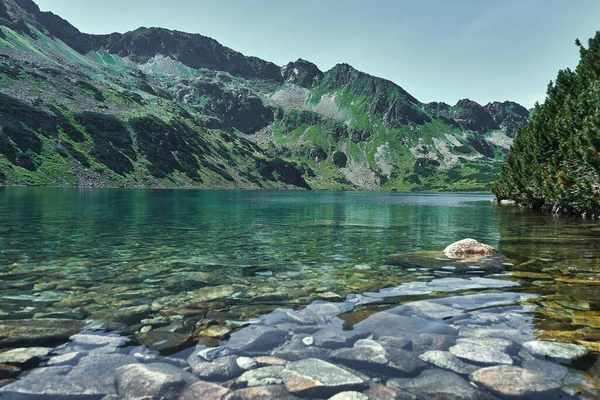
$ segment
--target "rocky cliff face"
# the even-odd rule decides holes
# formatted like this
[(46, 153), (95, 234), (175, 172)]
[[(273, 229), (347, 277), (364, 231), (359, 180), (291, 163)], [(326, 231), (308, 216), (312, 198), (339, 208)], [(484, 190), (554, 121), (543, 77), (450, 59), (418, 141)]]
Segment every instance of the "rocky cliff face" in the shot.
[(302, 58), (283, 67), (254, 57), (248, 57), (201, 35), (156, 28), (140, 28), (131, 32), (106, 35), (86, 35), (52, 12), (43, 12), (30, 0), (0, 0), (0, 91), (7, 106), (0, 109), (0, 180), (9, 184), (44, 184), (112, 186), (286, 187), (329, 189), (442, 190), (487, 190), (517, 128), (527, 123), (527, 110), (513, 102), (493, 103), (483, 106), (469, 100), (460, 100), (454, 107), (441, 103), (423, 104), (395, 83), (359, 71), (347, 64), (339, 64), (325, 72)]

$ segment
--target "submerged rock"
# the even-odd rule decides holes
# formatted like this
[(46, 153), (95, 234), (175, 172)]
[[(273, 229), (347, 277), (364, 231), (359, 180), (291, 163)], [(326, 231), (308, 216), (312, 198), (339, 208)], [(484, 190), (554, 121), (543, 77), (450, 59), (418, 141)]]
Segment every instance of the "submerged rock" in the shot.
[(423, 371), (417, 378), (393, 378), (388, 380), (387, 384), (390, 388), (404, 390), (422, 397), (418, 398), (431, 399), (458, 400), (496, 400), (494, 396), (489, 395), (482, 391), (475, 388), (459, 375), (452, 372), (438, 369), (430, 369)]
[(432, 350), (424, 353), (419, 356), (420, 359), (436, 366), (443, 369), (447, 369), (460, 374), (469, 374), (475, 371), (478, 367), (464, 362), (449, 352), (443, 351)]
[(523, 347), (535, 356), (548, 359), (552, 359), (556, 362), (567, 363), (573, 360), (586, 356), (589, 352), (587, 348), (581, 345), (566, 343), (562, 343), (542, 341), (531, 341), (523, 343)]
[(253, 387), (237, 390), (234, 394), (243, 400), (265, 400), (269, 399), (288, 400), (299, 400), (300, 398), (289, 393), (283, 385), (269, 385), (265, 386), (261, 386)]
[(66, 342), (70, 336), (82, 330), (85, 326), (85, 321), (53, 319), (38, 319), (34, 320), (10, 320), (0, 321), (0, 347), (12, 347), (32, 345), (37, 346), (47, 344), (54, 345)]
[(44, 356), (48, 354), (52, 351), (52, 348), (40, 347), (32, 347), (28, 348), (20, 348), (9, 350), (5, 352), (0, 353), (0, 364), (4, 363), (15, 364), (25, 364), (39, 360), (39, 358)]
[(341, 392), (329, 398), (329, 400), (369, 400), (369, 397), (359, 392), (353, 391), (344, 391), (346, 392)]
[(227, 344), (228, 347), (234, 351), (241, 353), (263, 352), (273, 349), (285, 341), (287, 334), (287, 332), (272, 327), (260, 326), (249, 326), (231, 335), (231, 337)]
[(280, 375), (284, 368), (283, 366), (269, 366), (248, 371), (244, 373), (234, 382), (237, 387), (248, 387), (283, 384), (283, 381)]
[(560, 387), (560, 385), (550, 380), (543, 375), (537, 374), (522, 368), (514, 366), (503, 365), (479, 369), (469, 376), (472, 381), (498, 395), (510, 397), (537, 398), (549, 399), (558, 397), (551, 396), (552, 392), (557, 391)]
[(476, 258), (485, 256), (490, 255), (496, 253), (496, 249), (488, 245), (483, 244), (471, 238), (467, 238), (451, 244), (444, 249), (444, 253), (447, 257), (452, 258)]
[(324, 397), (333, 395), (340, 392), (350, 390), (359, 390), (365, 387), (365, 381), (357, 376), (344, 369), (330, 363), (317, 359), (306, 359), (288, 364), (286, 368), (281, 373), (287, 390), (292, 393), (302, 396)]
[(182, 400), (200, 400), (198, 399), (207, 400), (231, 400), (235, 399), (232, 391), (222, 386), (212, 383), (202, 381), (198, 381), (188, 387), (179, 399)]
[(198, 375), (201, 378), (210, 381), (223, 381), (234, 378), (240, 375), (243, 371), (236, 362), (236, 356), (227, 356), (218, 358), (211, 362), (204, 362), (199, 360), (199, 358), (189, 358), (188, 361), (194, 373)]
[(511, 357), (498, 348), (493, 346), (486, 346), (484, 342), (465, 341), (452, 346), (449, 350), (453, 355), (459, 358), (479, 363), (491, 365), (492, 364), (513, 364), (513, 361)]
[(120, 397), (125, 398), (176, 398), (180, 396), (188, 386), (199, 380), (198, 378), (191, 374), (172, 365), (164, 363), (156, 363), (154, 364), (132, 364), (119, 367), (116, 372), (118, 393)]

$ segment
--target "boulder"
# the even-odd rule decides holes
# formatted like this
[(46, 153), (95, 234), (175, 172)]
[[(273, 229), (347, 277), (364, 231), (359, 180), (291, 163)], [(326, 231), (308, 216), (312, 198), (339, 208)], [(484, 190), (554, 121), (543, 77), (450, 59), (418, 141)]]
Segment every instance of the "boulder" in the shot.
[(496, 249), (490, 246), (481, 243), (476, 240), (469, 238), (467, 238), (451, 244), (444, 249), (444, 254), (449, 258), (476, 258), (490, 255), (496, 253)]
[(116, 370), (117, 386), (119, 396), (125, 399), (136, 398), (159, 399), (168, 398), (178, 398), (188, 386), (198, 381), (197, 377), (172, 365), (164, 363), (157, 363), (153, 364), (131, 364), (120, 367)]

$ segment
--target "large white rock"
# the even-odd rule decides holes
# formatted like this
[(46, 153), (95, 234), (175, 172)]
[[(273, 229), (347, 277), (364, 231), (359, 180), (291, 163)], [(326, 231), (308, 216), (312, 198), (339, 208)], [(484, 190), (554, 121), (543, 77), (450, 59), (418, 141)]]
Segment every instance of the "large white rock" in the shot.
[(491, 254), (496, 253), (496, 249), (492, 247), (479, 242), (476, 240), (469, 238), (467, 238), (451, 244), (444, 249), (444, 254), (449, 258), (473, 258), (486, 256)]

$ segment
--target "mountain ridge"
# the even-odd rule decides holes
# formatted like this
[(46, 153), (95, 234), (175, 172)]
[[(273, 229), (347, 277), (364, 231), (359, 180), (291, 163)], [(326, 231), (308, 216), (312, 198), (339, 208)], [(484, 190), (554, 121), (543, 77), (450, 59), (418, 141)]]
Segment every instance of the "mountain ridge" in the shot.
[[(449, 190), (485, 190), (489, 188), (498, 164), (505, 156), (515, 130), (527, 123), (523, 107), (511, 102), (495, 102), (483, 106), (467, 100), (448, 107), (442, 103), (422, 103), (394, 82), (359, 71), (343, 62), (323, 72), (312, 62), (300, 59), (280, 67), (256, 57), (247, 57), (205, 36), (157, 28), (140, 28), (123, 34), (93, 35), (82, 33), (67, 21), (50, 12), (42, 12), (32, 0), (1, 0), (0, 21), (6, 53), (1, 70), (0, 91), (28, 104), (33, 104), (58, 119), (71, 118), (72, 131), (80, 131), (88, 148), (81, 148), (82, 157), (67, 156), (70, 160), (87, 159), (89, 165), (109, 182), (126, 185), (143, 175), (147, 183), (171, 186), (194, 185), (199, 182), (182, 182), (175, 169), (167, 168), (166, 174), (159, 173), (142, 148), (135, 132), (135, 117), (156, 118), (170, 126), (173, 120), (181, 119), (195, 132), (209, 132), (213, 137), (202, 150), (195, 146), (162, 149), (166, 158), (180, 167), (186, 163), (198, 176), (207, 175), (201, 186), (220, 186), (199, 160), (212, 148), (212, 140), (233, 142), (248, 149), (246, 174), (258, 175), (249, 180), (238, 174), (238, 164), (230, 155), (211, 170), (230, 171), (226, 184), (235, 187), (268, 187), (287, 183), (277, 179), (293, 175), (300, 187), (320, 189)], [(117, 149), (133, 166), (125, 171), (91, 165), (100, 159), (95, 148), (103, 130), (92, 126), (88, 129), (76, 119), (89, 123), (86, 112), (102, 114), (107, 121), (112, 115), (124, 126), (133, 150)], [(263, 161), (250, 162), (250, 157), (296, 168), (296, 174), (274, 174), (252, 170)], [(56, 184), (57, 176), (49, 180), (35, 173), (28, 175), (29, 184)], [(33, 160), (29, 165), (43, 165), (47, 155), (28, 154), (28, 147), (21, 157)], [(12, 169), (4, 181), (12, 184), (21, 182), (22, 171)], [(58, 136), (59, 146), (78, 147), (71, 136)], [(7, 143), (16, 150), (23, 150), (5, 133)], [(58, 64), (70, 73), (50, 72)], [(199, 161), (182, 163), (177, 152), (191, 160)], [(71, 184), (78, 173), (71, 167)], [(115, 140), (101, 146), (118, 147)]]

